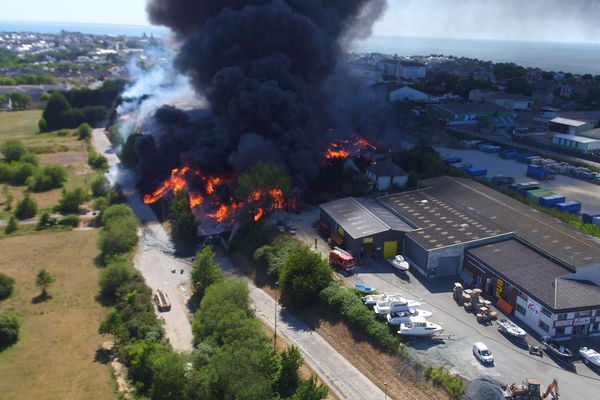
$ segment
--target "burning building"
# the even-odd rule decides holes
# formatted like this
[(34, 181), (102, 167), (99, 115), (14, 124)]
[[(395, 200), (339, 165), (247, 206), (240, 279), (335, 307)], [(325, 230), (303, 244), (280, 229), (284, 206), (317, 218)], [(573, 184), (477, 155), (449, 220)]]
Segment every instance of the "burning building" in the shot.
[[(367, 96), (360, 84), (351, 78), (342, 61), (345, 47), (353, 40), (368, 35), (373, 23), (386, 8), (386, 0), (225, 0), (215, 1), (179, 0), (149, 0), (148, 11), (152, 22), (170, 28), (179, 44), (174, 66), (188, 78), (197, 94), (207, 100), (206, 112), (192, 115), (173, 107), (161, 107), (147, 124), (136, 144), (138, 160), (138, 188), (148, 194), (145, 199), (149, 204), (170, 191), (187, 189), (191, 205), (216, 224), (223, 222), (232, 210), (245, 208), (232, 202), (227, 196), (228, 177), (235, 177), (260, 161), (278, 163), (291, 178), (295, 186), (304, 187), (318, 175), (324, 158), (347, 158), (352, 152), (339, 143), (331, 148), (325, 133), (333, 125), (338, 132), (359, 132), (367, 136), (373, 128), (368, 116)], [(276, 186), (259, 195), (269, 199), (274, 208), (284, 208), (285, 199)], [(252, 212), (257, 220), (270, 210), (257, 205)]]

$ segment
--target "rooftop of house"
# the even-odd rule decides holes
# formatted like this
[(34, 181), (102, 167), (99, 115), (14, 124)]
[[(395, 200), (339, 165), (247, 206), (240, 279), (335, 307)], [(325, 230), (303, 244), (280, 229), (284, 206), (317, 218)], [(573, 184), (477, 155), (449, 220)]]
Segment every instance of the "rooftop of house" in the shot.
[[(599, 141), (599, 139), (589, 137), (585, 136), (574, 135), (564, 134), (554, 134), (553, 137), (563, 139), (569, 140), (576, 143), (585, 144), (594, 143)], [(592, 131), (587, 131), (586, 134)], [(599, 132), (597, 133), (600, 133), (600, 129)]]
[(389, 176), (393, 177), (402, 176), (407, 176), (408, 174), (392, 160), (390, 156), (386, 156), (385, 160), (374, 161), (372, 165), (367, 168), (368, 171), (374, 175), (380, 177)]
[(419, 62), (404, 60), (406, 61), (399, 61), (399, 65), (406, 67), (426, 67), (425, 64)]
[(580, 127), (587, 124), (587, 122), (564, 118), (560, 117), (556, 117), (549, 121), (553, 123), (570, 126), (575, 127)]

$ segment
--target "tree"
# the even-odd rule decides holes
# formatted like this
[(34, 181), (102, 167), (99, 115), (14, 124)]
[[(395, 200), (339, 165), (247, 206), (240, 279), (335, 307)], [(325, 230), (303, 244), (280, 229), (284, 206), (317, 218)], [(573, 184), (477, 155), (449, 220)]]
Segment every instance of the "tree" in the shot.
[(322, 259), (320, 255), (307, 248), (301, 248), (292, 253), (285, 262), (280, 271), (279, 278), (282, 301), (293, 307), (302, 308), (306, 307), (317, 301), (320, 291), (326, 287), (332, 279), (332, 272), (328, 263)]
[(91, 137), (93, 128), (89, 125), (90, 124), (84, 123), (78, 127), (77, 131), (77, 135), (79, 140), (87, 140)]
[(187, 194), (185, 190), (179, 190), (171, 201), (170, 210), (173, 222), (173, 234), (176, 239), (184, 243), (188, 244), (195, 243), (197, 236), (197, 225), (193, 214), (190, 208)]
[(186, 374), (183, 355), (173, 352), (161, 352), (154, 356), (151, 361), (151, 365), (153, 373), (153, 381), (149, 396), (154, 400), (163, 400), (182, 399), (184, 394), (185, 384), (186, 379), (182, 379)]
[(71, 107), (68, 101), (65, 97), (63, 93), (57, 91), (52, 94), (49, 99), (44, 108), (43, 112), (42, 117), (46, 122), (46, 129), (49, 131), (58, 129), (63, 128), (62, 124), (63, 120), (63, 113), (71, 109)]
[(207, 287), (222, 279), (222, 274), (218, 264), (214, 261), (215, 254), (211, 246), (205, 246), (197, 253), (192, 267), (191, 278), (195, 293), (202, 297)]
[(15, 282), (13, 278), (3, 273), (0, 273), (0, 300), (2, 300), (8, 298), (12, 293), (14, 285), (14, 281)]
[(28, 150), (22, 142), (12, 139), (14, 140), (8, 140), (0, 146), (0, 150), (4, 156), (5, 161), (7, 162), (20, 161), (21, 157), (28, 153)]
[(4, 207), (4, 211), (10, 211), (12, 208), (12, 204), (13, 198), (14, 198), (7, 185), (3, 185), (3, 192), (5, 200), (4, 202), (5, 206)]
[(52, 284), (56, 280), (54, 276), (53, 276), (45, 269), (40, 269), (37, 274), (36, 281), (36, 286), (40, 287), (42, 291), (42, 296), (46, 297), (47, 295), (47, 290), (50, 284)]
[(58, 211), (64, 214), (74, 214), (79, 213), (79, 209), (82, 204), (87, 200), (88, 200), (89, 196), (82, 188), (77, 188), (71, 191), (67, 191), (63, 189), (61, 198), (57, 207)]
[(31, 100), (31, 99), (27, 94), (23, 93), (16, 92), (16, 93), (9, 94), (14, 108), (17, 109), (25, 109)]
[(19, 220), (23, 220), (33, 218), (37, 213), (37, 203), (32, 199), (28, 193), (26, 193), (22, 201), (17, 204), (15, 211), (15, 215)]
[(46, 191), (62, 187), (66, 180), (67, 172), (63, 166), (57, 165), (49, 165), (43, 168), (39, 168), (34, 171), (32, 176), (26, 180), (28, 188), (33, 191), (40, 192)]
[(50, 213), (44, 212), (40, 217), (40, 218), (36, 227), (36, 230), (42, 230), (47, 228), (54, 224), (49, 214)]
[(303, 360), (299, 350), (296, 346), (292, 345), (285, 349), (281, 354), (281, 368), (277, 383), (279, 395), (283, 398), (287, 398), (296, 392), (300, 380), (299, 369), (303, 362)]
[(138, 241), (137, 232), (137, 225), (136, 221), (128, 218), (129, 219), (115, 220), (108, 224), (105, 224), (100, 236), (100, 248), (104, 258), (114, 255), (123, 254), (128, 252), (134, 248)]
[(18, 340), (19, 332), (19, 322), (17, 318), (13, 316), (4, 315), (0, 315), (0, 349), (14, 343)]
[(48, 125), (47, 121), (43, 118), (41, 118), (38, 123), (38, 130), (40, 133), (45, 132), (47, 131)]
[(102, 335), (109, 334), (113, 336), (115, 347), (116, 347), (118, 342), (118, 338), (122, 336), (126, 330), (123, 320), (120, 314), (117, 310), (112, 310), (107, 316), (101, 323), (99, 329), (99, 333)]
[(98, 175), (100, 176), (95, 177), (91, 184), (91, 189), (93, 197), (108, 197), (110, 193), (110, 183), (108, 179), (103, 175)]
[(322, 385), (317, 382), (317, 378), (313, 375), (307, 380), (302, 382), (299, 386), (296, 392), (291, 398), (291, 400), (321, 400), (326, 399), (328, 394), (328, 390), (326, 386)]
[(115, 297), (117, 289), (133, 279), (135, 275), (131, 266), (125, 262), (116, 262), (110, 264), (100, 272), (99, 284), (101, 291), (101, 295), (107, 298), (111, 299)]
[[(135, 144), (137, 140), (141, 135), (136, 133), (129, 136), (125, 142), (122, 147), (121, 153), (119, 156), (124, 166), (130, 169), (132, 169), (136, 167), (138, 161), (137, 156), (135, 152)], [(112, 135), (119, 135), (118, 130)]]
[(18, 224), (14, 216), (11, 216), (5, 228), (5, 234), (8, 235), (9, 235), (17, 231), (18, 227)]

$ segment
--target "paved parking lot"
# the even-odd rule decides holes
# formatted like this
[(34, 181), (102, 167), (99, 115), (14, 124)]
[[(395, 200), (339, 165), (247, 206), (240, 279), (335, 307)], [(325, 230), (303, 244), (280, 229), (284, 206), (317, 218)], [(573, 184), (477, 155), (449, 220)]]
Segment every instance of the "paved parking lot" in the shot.
[[(377, 288), (378, 292), (387, 292), (400, 293), (410, 299), (417, 299), (425, 303), (420, 308), (435, 313), (429, 320), (444, 327), (444, 335), (450, 335), (450, 339), (431, 341), (422, 339), (412, 342), (415, 356), (427, 363), (448, 368), (471, 380), (484, 376), (506, 384), (522, 382), (526, 377), (534, 377), (540, 379), (543, 385), (549, 384), (554, 377), (559, 379), (561, 399), (583, 399), (600, 386), (600, 374), (578, 361), (571, 370), (560, 366), (548, 354), (541, 358), (529, 354), (524, 344), (520, 346), (499, 333), (495, 324), (487, 326), (478, 323), (474, 314), (467, 313), (451, 297), (452, 279), (422, 282), (413, 275), (395, 271), (384, 261), (371, 261), (366, 268), (359, 268), (356, 274), (348, 280), (353, 283), (360, 283)], [(471, 351), (473, 343), (483, 341), (491, 350), (495, 359), (495, 366), (483, 366), (473, 356)], [(595, 342), (592, 347), (599, 349), (600, 340)], [(538, 345), (534, 339), (528, 336), (527, 340)]]
[[(450, 156), (454, 156), (462, 158), (464, 162), (469, 162), (475, 166), (488, 168), (488, 175), (495, 175), (500, 174), (506, 176), (511, 176), (515, 178), (517, 182), (531, 181), (536, 180), (526, 176), (527, 165), (516, 161), (503, 159), (497, 154), (490, 154), (475, 150), (468, 150), (452, 149), (440, 147), (435, 149), (441, 153), (443, 157)], [(600, 186), (592, 183), (562, 175), (556, 175), (556, 179), (551, 181), (542, 181), (540, 186), (549, 189), (558, 194), (566, 196), (568, 200), (574, 200), (582, 202), (582, 211), (600, 211)]]

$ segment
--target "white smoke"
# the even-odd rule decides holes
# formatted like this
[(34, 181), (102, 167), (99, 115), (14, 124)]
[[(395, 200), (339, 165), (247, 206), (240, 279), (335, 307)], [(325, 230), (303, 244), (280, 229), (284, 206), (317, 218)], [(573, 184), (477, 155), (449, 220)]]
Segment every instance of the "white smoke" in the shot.
[(187, 77), (177, 72), (173, 65), (174, 53), (167, 49), (153, 49), (146, 52), (142, 58), (136, 56), (130, 60), (128, 67), (129, 72), (132, 78), (132, 83), (126, 87), (122, 95), (125, 100), (117, 109), (117, 114), (119, 127), (118, 131), (124, 141), (132, 134), (139, 130), (144, 122), (150, 119), (161, 106), (170, 105), (185, 110), (204, 108), (208, 105), (206, 100), (197, 93), (191, 86)]

